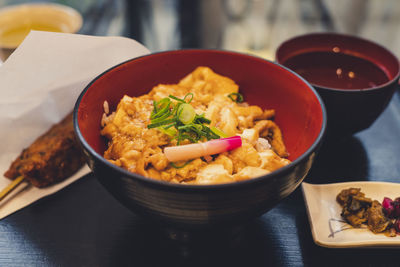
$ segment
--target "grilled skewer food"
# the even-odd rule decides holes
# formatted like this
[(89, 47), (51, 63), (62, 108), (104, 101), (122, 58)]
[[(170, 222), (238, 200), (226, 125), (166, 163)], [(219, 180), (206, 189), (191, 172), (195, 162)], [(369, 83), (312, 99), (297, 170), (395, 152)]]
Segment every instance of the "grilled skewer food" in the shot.
[(83, 154), (76, 139), (73, 127), (72, 113), (70, 113), (60, 122), (52, 126), (48, 131), (38, 138), (15, 159), (8, 170), (4, 174), (5, 177), (12, 179), (22, 176), (36, 187), (42, 188), (61, 181), (76, 172), (84, 163), (84, 159)]

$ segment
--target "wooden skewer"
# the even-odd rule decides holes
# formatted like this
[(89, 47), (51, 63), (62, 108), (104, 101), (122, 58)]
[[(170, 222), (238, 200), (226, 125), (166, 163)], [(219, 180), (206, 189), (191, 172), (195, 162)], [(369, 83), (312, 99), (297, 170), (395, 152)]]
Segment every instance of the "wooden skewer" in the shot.
[(0, 202), (3, 199), (11, 192), (21, 183), (24, 181), (24, 177), (22, 176), (20, 176), (15, 179), (6, 187), (0, 192)]

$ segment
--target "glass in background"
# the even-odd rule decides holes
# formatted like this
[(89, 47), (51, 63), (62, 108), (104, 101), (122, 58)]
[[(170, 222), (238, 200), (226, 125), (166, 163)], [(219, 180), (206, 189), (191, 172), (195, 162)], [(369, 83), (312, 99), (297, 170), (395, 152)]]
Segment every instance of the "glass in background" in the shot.
[(29, 4), (31, 3), (25, 4), (9, 6), (0, 9), (0, 60), (4, 61), (19, 45), (29, 33), (32, 30), (56, 32), (75, 33), (82, 27), (82, 17), (76, 10), (64, 5), (49, 3), (37, 3)]
[(84, 23), (79, 33), (102, 36), (111, 35), (115, 36), (122, 35), (126, 35), (125, 18), (126, 4), (126, 0), (0, 0), (0, 8), (5, 6), (28, 3), (47, 3), (47, 2), (60, 4), (72, 7), (78, 11), (83, 16)]

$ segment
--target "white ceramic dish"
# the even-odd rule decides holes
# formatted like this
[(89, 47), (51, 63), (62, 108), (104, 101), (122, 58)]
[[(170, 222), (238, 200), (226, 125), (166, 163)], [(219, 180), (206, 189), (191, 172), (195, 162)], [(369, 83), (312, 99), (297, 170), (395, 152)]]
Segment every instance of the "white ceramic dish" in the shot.
[(400, 196), (400, 183), (374, 182), (352, 182), (316, 185), (303, 182), (302, 188), (311, 228), (313, 239), (316, 244), (324, 247), (335, 248), (366, 247), (400, 247), (400, 235), (393, 237), (388, 237), (383, 234), (375, 234), (366, 228), (354, 228), (342, 220), (341, 215), (341, 207), (336, 201), (337, 194), (343, 189), (351, 187), (361, 188), (361, 191), (365, 193), (367, 197), (377, 200), (381, 202), (385, 196), (393, 199)]

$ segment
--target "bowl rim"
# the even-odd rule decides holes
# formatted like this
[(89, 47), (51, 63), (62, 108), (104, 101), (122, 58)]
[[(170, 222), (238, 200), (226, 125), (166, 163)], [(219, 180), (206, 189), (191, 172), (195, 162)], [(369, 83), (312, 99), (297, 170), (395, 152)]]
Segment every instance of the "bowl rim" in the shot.
[[(173, 190), (183, 190), (187, 192), (210, 190), (216, 190), (235, 189), (239, 187), (251, 185), (255, 183), (259, 183), (267, 179), (271, 179), (276, 176), (287, 172), (296, 167), (300, 162), (304, 160), (318, 148), (322, 141), (325, 135), (327, 126), (327, 114), (325, 106), (321, 98), (312, 85), (299, 75), (293, 71), (282, 65), (264, 58), (250, 54), (233, 51), (218, 49), (177, 49), (151, 53), (126, 60), (106, 70), (94, 78), (83, 90), (76, 101), (73, 112), (73, 124), (76, 136), (83, 147), (97, 160), (98, 160), (106, 166), (130, 178), (137, 179), (141, 182), (143, 182), (150, 186), (167, 188)], [(229, 183), (206, 185), (197, 185), (173, 183), (165, 181), (153, 179), (129, 171), (116, 165), (111, 163), (98, 153), (87, 143), (80, 130), (78, 120), (78, 110), (83, 97), (92, 85), (105, 74), (129, 62), (146, 57), (169, 53), (186, 52), (184, 53), (197, 52), (204, 52), (223, 53), (256, 58), (265, 61), (269, 64), (273, 64), (284, 69), (306, 84), (313, 93), (320, 104), (322, 115), (322, 124), (317, 137), (308, 149), (296, 159), (285, 166), (265, 175), (251, 179)]]
[[(347, 34), (332, 32), (315, 32), (313, 33), (308, 33), (295, 36), (286, 40), (280, 44), (276, 50), (275, 55), (275, 60), (278, 64), (283, 65), (283, 64), (279, 59), (278, 54), (284, 45), (286, 45), (289, 43), (294, 42), (300, 39), (317, 36), (326, 37), (331, 36), (342, 37), (359, 41), (368, 43), (375, 46), (383, 51), (392, 57), (397, 63), (397, 74), (393, 78), (382, 84), (372, 87), (365, 88), (345, 89), (338, 88), (319, 85), (309, 82), (312, 86), (322, 90), (329, 91), (345, 92), (350, 94), (355, 93), (365, 92), (377, 90), (391, 86), (396, 83), (398, 83), (400, 76), (400, 64), (399, 60), (395, 54), (394, 54), (388, 49), (382, 45), (375, 42), (362, 37)], [(358, 53), (354, 53), (351, 55), (360, 57), (359, 54)], [(297, 54), (303, 54), (302, 52)], [(366, 60), (365, 57), (361, 57)], [(376, 65), (375, 63), (372, 64)]]

